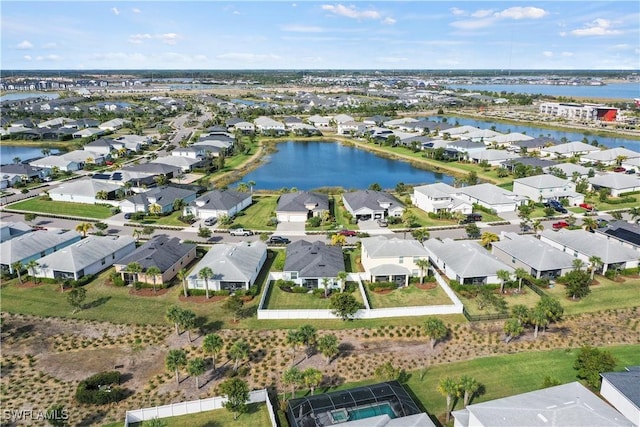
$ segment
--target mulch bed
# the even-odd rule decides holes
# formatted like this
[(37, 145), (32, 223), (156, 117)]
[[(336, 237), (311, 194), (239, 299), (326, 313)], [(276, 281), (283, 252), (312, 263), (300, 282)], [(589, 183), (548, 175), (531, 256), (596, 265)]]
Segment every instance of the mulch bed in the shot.
[(382, 295), (391, 293), (394, 290), (392, 289), (379, 289), (372, 291), (377, 294), (381, 294)]
[(428, 290), (433, 289), (437, 287), (437, 283), (435, 282), (429, 282), (425, 283), (416, 283), (415, 286), (420, 289), (424, 290)]
[(226, 298), (226, 296), (212, 296), (208, 299), (204, 296), (192, 296), (186, 297), (182, 294), (178, 299), (182, 302), (191, 302), (200, 304), (203, 303), (211, 303), (220, 301)]
[(16, 284), (15, 286), (19, 288), (25, 288), (25, 289), (29, 288), (33, 288), (41, 286), (45, 284), (46, 283), (40, 282), (36, 283), (32, 281), (25, 281), (21, 284)]
[(166, 294), (169, 290), (170, 289), (166, 288), (157, 289), (155, 293), (154, 293), (153, 289), (147, 288), (136, 290), (133, 288), (129, 290), (129, 294), (138, 296), (149, 297), (160, 296)]

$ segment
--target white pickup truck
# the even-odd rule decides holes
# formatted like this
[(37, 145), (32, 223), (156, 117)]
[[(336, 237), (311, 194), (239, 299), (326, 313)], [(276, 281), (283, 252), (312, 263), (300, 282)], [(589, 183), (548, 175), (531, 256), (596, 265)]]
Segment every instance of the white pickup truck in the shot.
[(233, 236), (249, 236), (253, 235), (253, 232), (250, 230), (246, 230), (241, 228), (237, 228), (235, 229), (231, 229), (229, 230), (229, 234)]

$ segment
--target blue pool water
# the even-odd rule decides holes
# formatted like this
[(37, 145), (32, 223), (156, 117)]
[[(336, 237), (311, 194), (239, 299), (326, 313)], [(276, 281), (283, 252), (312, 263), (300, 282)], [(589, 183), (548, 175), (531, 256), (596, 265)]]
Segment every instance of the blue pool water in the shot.
[(381, 404), (357, 408), (350, 410), (348, 410), (349, 414), (349, 421), (364, 419), (382, 415), (387, 414), (392, 420), (398, 417), (388, 403), (383, 403)]

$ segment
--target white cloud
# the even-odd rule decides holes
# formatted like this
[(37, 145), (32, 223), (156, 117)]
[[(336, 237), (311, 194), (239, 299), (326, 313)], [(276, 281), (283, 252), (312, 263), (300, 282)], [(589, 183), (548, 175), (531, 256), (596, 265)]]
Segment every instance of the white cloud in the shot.
[(467, 20), (453, 21), (450, 25), (458, 29), (463, 30), (475, 30), (485, 28), (490, 26), (495, 23), (495, 19), (491, 18), (485, 18), (483, 19), (471, 20)]
[(324, 28), (317, 26), (309, 26), (294, 24), (289, 25), (285, 25), (281, 27), (282, 31), (290, 32), (311, 33), (320, 33), (325, 32)]
[(31, 42), (27, 40), (23, 40), (23, 41), (19, 43), (16, 47), (18, 48), (16, 49), (25, 50), (31, 49), (34, 47), (32, 43)]
[(134, 8), (133, 7), (132, 12), (137, 14), (142, 13), (141, 9), (138, 8)]
[(111, 7), (111, 11), (114, 15), (118, 16), (120, 13), (119, 9), (117, 7), (113, 7), (112, 9)]
[(479, 18), (483, 18), (489, 16), (493, 13), (493, 10), (489, 9), (485, 10), (479, 10), (471, 14), (472, 17)]
[(58, 61), (62, 59), (63, 58), (58, 55), (52, 54), (51, 55), (37, 56), (36, 59), (38, 61)]
[(292, 3), (291, 7), (292, 6), (293, 7), (297, 7), (297, 4), (296, 3)]
[(136, 34), (130, 35), (128, 41), (133, 44), (141, 44), (149, 40), (159, 40), (166, 44), (175, 45), (181, 37), (177, 33), (153, 34), (143, 33), (145, 34)]
[(392, 25), (396, 23), (397, 22), (394, 18), (388, 17), (387, 17), (381, 22), (388, 25)]
[(23, 58), (28, 61), (31, 61), (32, 59), (31, 55), (24, 55)]
[(156, 38), (160, 39), (163, 43), (172, 45), (176, 44), (177, 40), (181, 37), (178, 34), (174, 33), (164, 33), (166, 34), (161, 34), (156, 37)]
[(379, 62), (384, 63), (397, 63), (404, 62), (408, 60), (408, 58), (404, 57), (378, 57), (375, 59)]
[(58, 47), (57, 43), (53, 42), (50, 42), (45, 44), (41, 47), (44, 49), (54, 49)]
[(623, 33), (618, 30), (611, 29), (611, 21), (604, 19), (596, 19), (589, 23), (585, 24), (585, 28), (578, 29), (571, 31), (571, 34), (579, 37), (584, 36), (604, 36), (617, 35)]
[(558, 34), (562, 37), (565, 37), (567, 34), (567, 32), (563, 32), (565, 31), (561, 32)]
[(241, 15), (241, 13), (239, 11), (235, 10), (231, 13), (234, 15)]
[(259, 62), (267, 60), (277, 60), (281, 58), (277, 55), (271, 54), (258, 54), (248, 53), (233, 52), (217, 55), (216, 58), (226, 60), (238, 61), (247, 62)]
[(499, 18), (507, 18), (519, 20), (520, 19), (538, 19), (542, 18), (549, 13), (543, 9), (538, 8), (534, 7), (512, 7), (496, 13), (495, 16)]
[(130, 35), (128, 41), (133, 44), (139, 44), (143, 43), (144, 40), (149, 40), (153, 37), (149, 34), (133, 34), (135, 35)]
[(542, 55), (549, 58), (553, 57), (553, 52), (549, 51), (544, 51), (543, 50)]
[(452, 7), (451, 9), (450, 7), (450, 11), (453, 15), (457, 16), (460, 16), (465, 14), (465, 11), (456, 7)]
[(393, 17), (386, 17), (378, 11), (373, 9), (363, 10), (358, 10), (355, 5), (347, 6), (341, 4), (333, 5), (325, 4), (320, 7), (324, 10), (336, 15), (353, 19), (362, 19), (379, 20), (385, 24), (393, 24), (397, 22)]

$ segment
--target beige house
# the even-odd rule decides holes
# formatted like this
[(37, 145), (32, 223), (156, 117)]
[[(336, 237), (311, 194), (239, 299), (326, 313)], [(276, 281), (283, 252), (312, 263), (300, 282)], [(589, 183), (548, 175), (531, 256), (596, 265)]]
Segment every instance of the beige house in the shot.
[(420, 268), (416, 265), (416, 261), (423, 259), (428, 259), (428, 252), (420, 243), (414, 240), (407, 240), (396, 238), (387, 238), (383, 236), (375, 236), (361, 239), (362, 249), (361, 262), (365, 270), (369, 274), (371, 282), (382, 281), (391, 281), (395, 282), (400, 286), (407, 286), (409, 282), (409, 277), (416, 277), (420, 275)]

